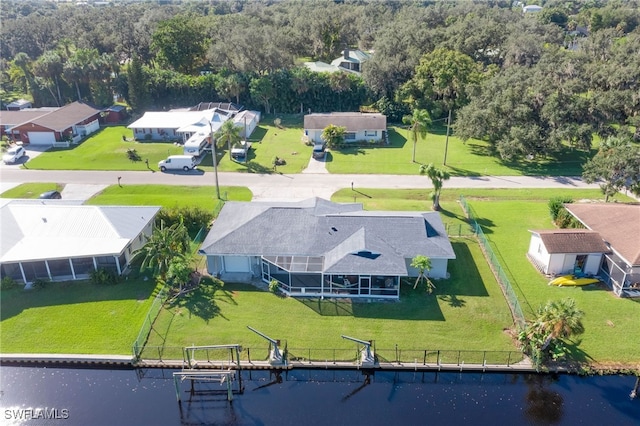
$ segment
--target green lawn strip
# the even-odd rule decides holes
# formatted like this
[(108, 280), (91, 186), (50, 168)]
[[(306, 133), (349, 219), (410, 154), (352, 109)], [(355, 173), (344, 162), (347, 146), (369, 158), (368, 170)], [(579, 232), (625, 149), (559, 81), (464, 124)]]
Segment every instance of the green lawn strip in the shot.
[(151, 281), (130, 279), (113, 286), (98, 286), (85, 281), (58, 283), (49, 283), (44, 289), (30, 290), (17, 289), (4, 291), (0, 294), (0, 315), (1, 323), (0, 353), (68, 353), (91, 354), (131, 354), (131, 346), (138, 333), (153, 299), (155, 284)]
[[(447, 145), (446, 140), (446, 128), (442, 126), (433, 126), (424, 140), (418, 140), (416, 147), (416, 163), (412, 163), (413, 144), (407, 130), (398, 126), (389, 126), (389, 145), (375, 145), (360, 147), (354, 147), (331, 151), (328, 157), (327, 168), (331, 174), (418, 174), (420, 164), (434, 163), (435, 166), (448, 170), (452, 175), (459, 176), (502, 175), (539, 175), (566, 176), (581, 175), (583, 163), (596, 152), (595, 148), (589, 153), (566, 146), (556, 155), (529, 160), (525, 159), (509, 162), (501, 160), (499, 156), (494, 155), (488, 142), (477, 140), (470, 140), (465, 143), (451, 134)], [(447, 152), (446, 166), (444, 166), (445, 147)]]
[(24, 183), (15, 187), (0, 194), (0, 198), (9, 198), (32, 199), (38, 198), (40, 194), (47, 191), (54, 190), (62, 191), (64, 187), (64, 184), (50, 183)]
[(531, 318), (538, 306), (552, 300), (570, 297), (575, 298), (578, 308), (585, 312), (584, 323), (586, 332), (577, 339), (580, 343), (575, 350), (575, 357), (586, 361), (607, 362), (638, 362), (637, 343), (640, 339), (640, 332), (635, 321), (640, 314), (640, 304), (636, 301), (618, 298), (611, 292), (597, 286), (563, 288), (548, 286), (548, 279), (539, 273), (525, 257), (530, 239), (529, 229), (552, 229), (546, 201), (508, 201), (476, 200), (471, 202), (471, 206), (480, 219), (481, 224), (518, 296), (526, 316)]
[[(66, 148), (55, 148), (43, 153), (28, 162), (28, 168), (33, 169), (62, 170), (126, 170), (139, 171), (148, 170), (144, 160), (148, 159), (150, 168), (157, 169), (157, 163), (170, 155), (183, 154), (183, 148), (167, 142), (126, 142), (121, 139), (124, 134), (130, 140), (133, 136), (131, 130), (123, 126), (105, 127), (87, 139), (80, 144)], [(128, 159), (127, 149), (135, 149), (141, 161), (132, 161)]]
[[(207, 210), (212, 210), (218, 203), (214, 186), (196, 186), (150, 185), (112, 185), (90, 199), (85, 203), (95, 205), (155, 205), (167, 208), (197, 206)], [(252, 196), (251, 191), (245, 187), (220, 187), (221, 196), (229, 200), (240, 201), (250, 201)]]
[(502, 330), (512, 325), (511, 317), (503, 297), (489, 269), (483, 261), (479, 247), (473, 240), (455, 239), (454, 246), (459, 261), (452, 263), (450, 279), (436, 281), (437, 290), (432, 294), (427, 294), (423, 286), (414, 291), (410, 285), (404, 284), (399, 302), (356, 302), (329, 300), (282, 298), (248, 285), (228, 283), (220, 290), (213, 292), (206, 284), (174, 303), (166, 305), (156, 320), (143, 357), (158, 357), (158, 347), (166, 346), (163, 356), (181, 356), (178, 348), (190, 345), (211, 345), (237, 343), (250, 348), (266, 348), (266, 341), (245, 328), (251, 326), (274, 338), (285, 340), (294, 356), (306, 356), (310, 347), (317, 358), (323, 353), (331, 360), (331, 350), (354, 351), (354, 344), (340, 338), (341, 334), (367, 339), (374, 339), (379, 352), (390, 358), (396, 343), (402, 351), (431, 349), (508, 351), (514, 349), (510, 337)]

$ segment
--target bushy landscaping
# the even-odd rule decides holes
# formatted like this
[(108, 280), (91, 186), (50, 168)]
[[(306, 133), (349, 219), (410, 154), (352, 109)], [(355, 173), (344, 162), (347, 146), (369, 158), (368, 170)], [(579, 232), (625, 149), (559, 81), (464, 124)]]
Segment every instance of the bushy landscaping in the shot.
[(131, 354), (131, 345), (136, 337), (153, 299), (155, 287), (153, 280), (135, 279), (131, 278), (114, 285), (98, 285), (85, 281), (49, 283), (38, 289), (24, 290), (22, 284), (12, 290), (0, 292), (0, 326), (2, 330), (0, 345), (0, 353), (68, 353), (91, 354)]

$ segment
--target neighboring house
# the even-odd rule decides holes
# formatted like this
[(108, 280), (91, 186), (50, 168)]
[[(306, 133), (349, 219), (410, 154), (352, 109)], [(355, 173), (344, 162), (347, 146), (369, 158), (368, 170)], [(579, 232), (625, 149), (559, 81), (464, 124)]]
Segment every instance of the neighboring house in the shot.
[(370, 59), (370, 54), (359, 50), (352, 50), (345, 48), (342, 56), (332, 61), (330, 65), (336, 66), (341, 69), (359, 74), (362, 70), (362, 65)]
[(231, 117), (227, 112), (215, 108), (213, 109), (198, 111), (188, 111), (182, 110), (151, 112), (147, 112), (139, 119), (129, 125), (128, 128), (132, 129), (134, 133), (134, 139), (142, 141), (148, 140), (159, 141), (173, 141), (178, 140), (185, 143), (190, 137), (197, 133), (208, 133), (217, 131), (224, 122)]
[[(26, 120), (7, 129), (15, 139), (32, 145), (45, 146), (52, 146), (59, 143), (77, 143), (84, 137), (98, 130), (100, 126), (101, 109), (88, 104), (76, 101), (63, 107), (50, 110), (43, 114), (31, 117), (26, 117)], [(21, 114), (33, 112), (30, 110), (16, 112)]]
[(564, 205), (570, 213), (588, 229), (598, 232), (611, 251), (605, 254), (598, 274), (613, 290), (616, 295), (621, 296), (640, 297), (640, 204), (604, 203), (574, 203)]
[(0, 111), (0, 126), (1, 134), (7, 136), (14, 141), (20, 141), (20, 131), (18, 130), (13, 131), (12, 129), (19, 125), (36, 119), (60, 108), (57, 107), (44, 107), (42, 108), (30, 108), (19, 110)]
[(314, 72), (327, 72), (331, 73), (340, 71), (341, 72), (349, 72), (359, 75), (362, 71), (362, 65), (371, 58), (370, 54), (357, 49), (353, 50), (346, 48), (343, 52), (342, 56), (333, 60), (330, 65), (322, 61), (310, 62), (305, 62), (304, 65), (310, 70)]
[(32, 108), (32, 103), (29, 101), (25, 99), (20, 99), (15, 101), (14, 101), (6, 105), (6, 109), (9, 111), (17, 111), (25, 109)]
[(338, 112), (334, 113), (319, 113), (309, 114), (304, 116), (304, 135), (306, 140), (313, 143), (322, 141), (322, 132), (328, 125), (333, 125), (346, 128), (345, 139), (345, 143), (364, 141), (368, 142), (373, 141), (377, 142), (386, 140), (386, 131), (387, 123), (385, 115), (378, 113), (344, 112)]
[(542, 11), (543, 7), (542, 7), (538, 5), (528, 5), (522, 7), (523, 14), (533, 14), (538, 13)]
[(198, 252), (206, 257), (209, 274), (247, 282), (259, 277), (265, 282), (277, 281), (284, 292), (292, 296), (371, 298), (400, 298), (400, 277), (416, 277), (419, 271), (409, 266), (415, 256), (424, 255), (431, 259), (432, 268), (427, 274), (434, 278), (446, 278), (448, 261), (456, 257), (438, 213), (364, 211), (361, 204), (340, 204), (317, 198), (298, 202), (226, 202)]
[(608, 253), (609, 249), (605, 244), (599, 233), (585, 229), (555, 229), (553, 230), (532, 230), (529, 248), (527, 255), (534, 265), (543, 273), (547, 275), (559, 275), (574, 274), (597, 275), (601, 264), (604, 253)]
[(146, 242), (146, 236), (151, 234), (154, 219), (161, 207), (100, 206), (78, 205), (59, 202), (16, 200), (3, 200), (7, 201), (0, 207), (0, 227), (2, 235), (2, 245), (0, 251), (0, 276), (4, 277), (8, 276), (19, 282), (30, 283), (37, 279), (60, 281), (65, 280), (87, 279), (92, 271), (102, 267), (122, 275), (129, 264), (133, 252)]

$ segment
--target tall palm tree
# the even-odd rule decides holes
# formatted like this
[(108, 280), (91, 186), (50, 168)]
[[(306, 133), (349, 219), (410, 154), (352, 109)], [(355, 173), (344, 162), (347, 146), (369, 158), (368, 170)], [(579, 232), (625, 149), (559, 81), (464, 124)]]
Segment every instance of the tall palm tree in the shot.
[(403, 116), (403, 123), (409, 125), (409, 130), (413, 143), (412, 162), (415, 162), (416, 147), (418, 138), (423, 139), (427, 136), (427, 128), (432, 122), (428, 111), (423, 109), (414, 109), (412, 115)]
[(433, 210), (438, 211), (440, 210), (439, 200), (444, 181), (449, 179), (451, 175), (447, 171), (436, 168), (431, 162), (429, 165), (420, 165), (420, 174), (422, 175), (426, 174), (432, 182), (434, 189), (430, 195), (433, 203), (432, 208)]
[(236, 126), (233, 120), (229, 119), (223, 123), (221, 127), (216, 131), (214, 135), (216, 139), (216, 144), (218, 140), (223, 143), (227, 142), (230, 159), (232, 159), (231, 148), (232, 150), (232, 145), (240, 141), (240, 128)]
[(159, 275), (164, 282), (173, 258), (183, 258), (188, 251), (190, 242), (187, 229), (182, 222), (179, 222), (167, 227), (161, 226), (156, 226), (145, 244), (134, 252), (132, 262), (142, 258), (141, 270), (150, 269)]

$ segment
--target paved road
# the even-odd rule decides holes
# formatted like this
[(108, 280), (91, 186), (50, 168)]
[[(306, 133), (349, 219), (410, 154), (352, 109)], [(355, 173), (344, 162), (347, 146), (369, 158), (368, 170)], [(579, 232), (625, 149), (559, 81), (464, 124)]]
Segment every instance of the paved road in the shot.
[[(337, 190), (350, 187), (353, 182), (354, 188), (386, 188), (393, 189), (416, 188), (431, 188), (431, 182), (426, 176), (406, 175), (341, 175), (321, 173), (289, 174), (256, 174), (219, 172), (218, 177), (220, 186), (246, 186), (254, 193), (254, 199), (272, 200), (301, 199), (317, 196), (327, 198)], [(85, 185), (109, 185), (118, 184), (118, 176), (122, 185), (131, 184), (159, 184), (201, 186), (215, 185), (215, 177), (213, 172), (205, 173), (197, 171), (175, 173), (119, 171), (59, 171), (29, 170), (13, 168), (3, 168), (0, 172), (3, 190), (20, 183), (31, 182), (52, 182)], [(445, 188), (598, 188), (597, 184), (587, 184), (577, 177), (502, 176), (482, 176), (480, 177), (453, 177), (445, 183)]]

